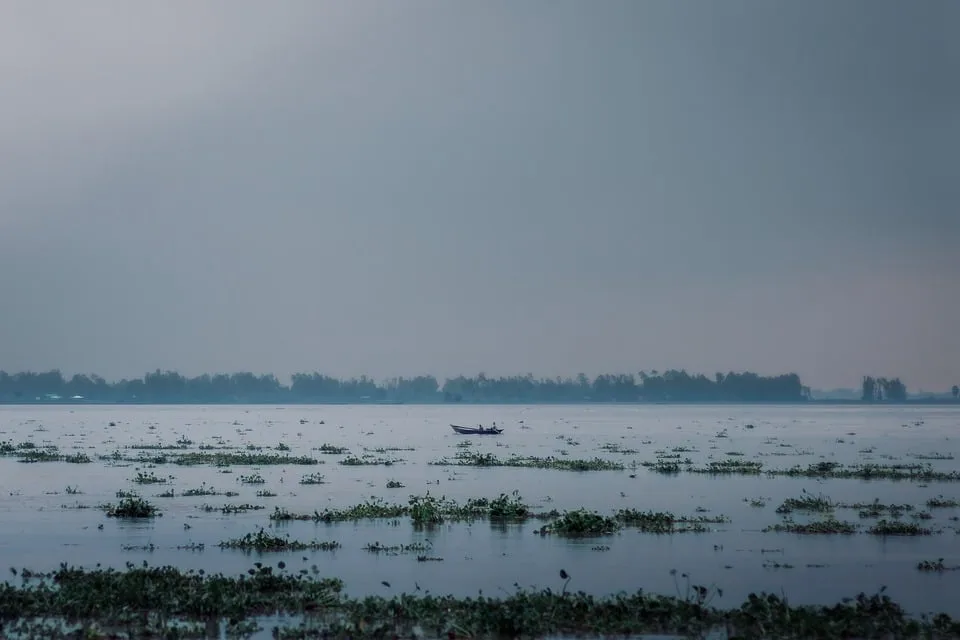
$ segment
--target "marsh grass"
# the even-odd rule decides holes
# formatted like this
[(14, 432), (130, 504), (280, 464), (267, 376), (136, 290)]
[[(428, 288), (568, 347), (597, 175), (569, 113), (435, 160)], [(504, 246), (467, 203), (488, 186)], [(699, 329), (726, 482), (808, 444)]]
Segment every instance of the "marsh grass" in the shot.
[(243, 484), (252, 485), (265, 484), (266, 480), (259, 474), (253, 473), (255, 474), (243, 475), (239, 476), (238, 481)]
[(956, 508), (960, 507), (960, 501), (950, 498), (945, 498), (941, 495), (926, 501), (927, 508)]
[(305, 475), (300, 479), (299, 484), (304, 485), (317, 485), (326, 484), (325, 476), (318, 473), (314, 473), (312, 474)]

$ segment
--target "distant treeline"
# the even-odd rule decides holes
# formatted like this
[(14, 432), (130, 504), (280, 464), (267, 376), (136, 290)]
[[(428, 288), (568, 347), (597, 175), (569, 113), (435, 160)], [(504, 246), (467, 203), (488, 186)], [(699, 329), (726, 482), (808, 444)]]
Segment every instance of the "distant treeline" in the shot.
[(802, 402), (810, 399), (810, 391), (796, 374), (762, 376), (751, 372), (716, 374), (712, 377), (675, 370), (634, 374), (603, 374), (591, 379), (582, 374), (572, 378), (536, 378), (531, 375), (500, 377), (475, 376), (446, 379), (442, 386), (434, 376), (401, 377), (379, 382), (367, 377), (341, 379), (318, 373), (294, 373), (289, 385), (281, 383), (276, 376), (247, 373), (205, 375), (189, 378), (175, 372), (158, 370), (136, 379), (110, 382), (97, 375), (78, 374), (68, 378), (56, 370), (42, 373), (0, 373), (0, 402), (252, 403), (372, 403), (395, 402), (428, 403), (455, 402), (471, 403), (632, 402)]

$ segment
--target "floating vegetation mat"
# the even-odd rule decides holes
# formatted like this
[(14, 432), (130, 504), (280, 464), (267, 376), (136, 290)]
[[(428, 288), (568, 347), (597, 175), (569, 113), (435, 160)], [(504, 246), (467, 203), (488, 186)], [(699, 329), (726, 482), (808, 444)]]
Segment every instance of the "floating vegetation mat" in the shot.
[(960, 471), (936, 471), (930, 465), (914, 464), (895, 464), (885, 465), (873, 464), (845, 465), (834, 462), (822, 462), (810, 464), (805, 467), (799, 465), (786, 469), (773, 469), (763, 470), (763, 462), (736, 459), (710, 462), (705, 467), (696, 467), (690, 458), (678, 462), (667, 456), (660, 456), (656, 460), (640, 462), (639, 465), (655, 472), (665, 474), (692, 473), (718, 475), (758, 475), (762, 473), (772, 477), (798, 477), (824, 479), (828, 478), (870, 480), (906, 480), (922, 482), (947, 482), (960, 481)]
[(218, 544), (220, 548), (251, 550), (262, 552), (317, 550), (335, 550), (341, 546), (339, 542), (335, 541), (316, 542), (318, 541), (304, 542), (289, 539), (289, 536), (283, 537), (270, 535), (261, 529), (255, 534), (247, 534), (240, 538), (224, 541)]
[(462, 504), (444, 497), (431, 496), (429, 492), (423, 496), (411, 495), (407, 505), (390, 504), (376, 497), (364, 503), (343, 509), (326, 509), (309, 514), (292, 512), (277, 506), (269, 519), (280, 522), (287, 521), (340, 522), (367, 519), (396, 519), (408, 516), (414, 524), (437, 524), (447, 521), (460, 521), (487, 518), (492, 520), (511, 521), (521, 521), (534, 516), (516, 491), (512, 495), (502, 494), (495, 499), (479, 498), (471, 499)]
[(882, 593), (859, 595), (832, 606), (791, 606), (785, 598), (771, 594), (751, 594), (744, 602), (727, 610), (712, 606), (713, 596), (723, 594), (719, 589), (691, 584), (675, 598), (640, 592), (603, 597), (565, 591), (571, 577), (561, 570), (562, 590), (519, 590), (503, 597), (460, 598), (445, 596), (399, 594), (390, 598), (374, 596), (357, 599), (345, 597), (341, 580), (287, 573), (282, 562), (275, 568), (258, 564), (244, 576), (209, 575), (172, 568), (131, 568), (125, 571), (62, 568), (45, 575), (22, 570), (22, 585), (0, 584), (0, 632), (51, 635), (52, 625), (83, 627), (78, 637), (99, 637), (98, 630), (120, 629), (129, 637), (172, 637), (177, 624), (191, 624), (196, 638), (228, 619), (229, 635), (244, 635), (256, 630), (256, 617), (275, 614), (300, 615), (297, 625), (273, 628), (272, 635), (279, 638), (332, 637), (432, 637), (541, 637), (547, 635), (617, 635), (653, 633), (701, 636), (711, 631), (726, 630), (728, 637), (757, 638), (954, 637), (960, 634), (960, 624), (945, 614), (917, 619), (909, 617), (901, 606)]
[(430, 464), (444, 466), (448, 465), (490, 467), (511, 467), (576, 471), (591, 471), (622, 470), (626, 467), (621, 463), (597, 458), (589, 460), (548, 457), (544, 458), (532, 456), (513, 456), (502, 459), (491, 453), (482, 453), (468, 450), (458, 451), (452, 460), (444, 458)]

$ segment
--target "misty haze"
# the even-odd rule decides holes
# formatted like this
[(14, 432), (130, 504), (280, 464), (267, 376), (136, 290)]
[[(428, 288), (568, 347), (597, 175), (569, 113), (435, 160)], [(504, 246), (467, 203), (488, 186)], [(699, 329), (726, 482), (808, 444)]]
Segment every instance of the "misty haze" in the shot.
[(200, 0), (184, 4), (93, 0), (83, 3), (8, 2), (0, 9), (0, 555), (11, 565), (0, 583), (0, 637), (557, 637), (620, 634), (636, 637), (959, 637), (960, 446), (960, 161), (960, 5), (954, 2), (730, 0), (408, 2)]

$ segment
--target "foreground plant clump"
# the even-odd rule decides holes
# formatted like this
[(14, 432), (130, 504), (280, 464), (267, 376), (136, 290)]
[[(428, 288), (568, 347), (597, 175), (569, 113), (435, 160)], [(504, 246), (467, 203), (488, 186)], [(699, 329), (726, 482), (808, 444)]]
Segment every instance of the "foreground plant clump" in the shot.
[[(6, 633), (22, 622), (39, 619), (78, 623), (93, 632), (93, 628), (122, 630), (129, 636), (168, 636), (177, 622), (204, 622), (207, 629), (227, 618), (233, 628), (254, 617), (278, 613), (304, 615), (300, 626), (273, 629), (274, 637), (377, 637), (410, 636), (417, 627), (427, 637), (534, 637), (561, 634), (615, 635), (653, 633), (700, 635), (711, 630), (726, 629), (728, 635), (746, 638), (809, 638), (954, 636), (960, 633), (960, 624), (944, 614), (928, 619), (910, 619), (899, 605), (883, 594), (862, 595), (831, 607), (794, 607), (779, 595), (751, 594), (744, 603), (727, 610), (716, 608), (702, 595), (710, 589), (693, 585), (685, 597), (669, 597), (639, 593), (600, 597), (563, 590), (518, 591), (503, 598), (404, 595), (355, 599), (342, 595), (343, 582), (285, 573), (280, 562), (277, 569), (256, 564), (245, 576), (229, 577), (171, 568), (131, 568), (125, 571), (76, 569), (65, 566), (47, 575), (22, 570), (22, 585), (0, 584), (0, 632)], [(565, 571), (560, 578), (571, 581)]]

